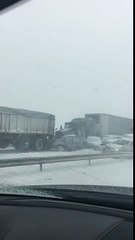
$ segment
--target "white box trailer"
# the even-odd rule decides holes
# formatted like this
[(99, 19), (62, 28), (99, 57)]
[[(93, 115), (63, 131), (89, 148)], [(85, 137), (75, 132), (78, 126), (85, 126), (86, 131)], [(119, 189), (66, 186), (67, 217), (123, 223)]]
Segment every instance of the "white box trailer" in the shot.
[(27, 110), (23, 109), (17, 109), (4, 107), (0, 107), (0, 147), (6, 147), (10, 144), (14, 145), (16, 149), (23, 150), (26, 148), (30, 148), (34, 150), (41, 150), (44, 148), (48, 148), (50, 147), (54, 137), (55, 125), (55, 116), (51, 114), (34, 111)]
[(125, 134), (132, 133), (133, 129), (133, 121), (132, 119), (123, 117), (106, 114), (99, 113), (95, 114), (94, 113), (92, 114), (85, 114), (85, 118), (91, 120), (93, 120), (94, 123), (93, 128), (94, 133), (92, 134), (100, 137), (104, 137), (106, 135), (121, 135)]

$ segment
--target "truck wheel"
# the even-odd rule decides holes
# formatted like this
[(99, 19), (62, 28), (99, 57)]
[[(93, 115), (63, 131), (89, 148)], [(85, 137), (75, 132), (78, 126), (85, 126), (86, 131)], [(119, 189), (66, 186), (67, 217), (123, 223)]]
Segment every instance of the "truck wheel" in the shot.
[(43, 139), (41, 138), (37, 138), (35, 141), (35, 150), (38, 151), (42, 151), (44, 147)]
[(17, 151), (28, 151), (29, 149), (30, 143), (30, 139), (29, 138), (24, 136), (25, 137), (21, 137), (18, 141), (14, 143), (14, 146)]
[(65, 147), (63, 145), (59, 145), (57, 148), (57, 150), (61, 152), (65, 151)]
[(0, 144), (0, 148), (2, 148), (3, 149), (8, 147), (9, 143), (5, 142), (1, 142)]

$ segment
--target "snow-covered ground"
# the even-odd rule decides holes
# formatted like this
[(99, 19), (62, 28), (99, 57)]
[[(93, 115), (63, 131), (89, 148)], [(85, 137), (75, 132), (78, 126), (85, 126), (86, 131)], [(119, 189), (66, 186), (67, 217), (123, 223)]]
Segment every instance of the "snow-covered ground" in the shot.
[[(126, 186), (133, 187), (133, 159), (108, 159), (91, 160), (93, 164), (89, 165), (87, 160), (83, 161), (62, 163), (48, 164), (43, 165), (43, 172), (39, 172), (39, 165), (29, 166), (21, 166), (5, 168), (0, 168), (0, 184), (22, 185), (26, 185), (58, 184), (85, 184), (121, 186)], [(37, 156), (43, 156), (64, 155), (88, 153), (95, 153), (90, 150), (83, 150), (79, 151), (66, 153), (52, 152), (30, 153), (11, 153), (13, 154), (0, 153), (0, 159), (12, 157), (19, 157), (26, 156), (24, 157)]]

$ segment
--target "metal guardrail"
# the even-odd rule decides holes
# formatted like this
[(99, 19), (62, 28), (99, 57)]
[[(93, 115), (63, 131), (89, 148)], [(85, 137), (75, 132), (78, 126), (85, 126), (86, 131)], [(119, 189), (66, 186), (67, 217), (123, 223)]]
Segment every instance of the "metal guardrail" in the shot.
[(39, 157), (30, 157), (12, 158), (0, 159), (0, 168), (9, 167), (19, 166), (34, 165), (40, 165), (40, 170), (42, 173), (42, 165), (44, 164), (59, 163), (64, 162), (81, 161), (88, 160), (90, 166), (91, 164), (91, 160), (95, 160), (109, 158), (132, 158), (134, 154), (130, 153), (117, 153), (111, 154), (107, 153), (105, 154), (90, 154), (72, 155), (55, 156)]

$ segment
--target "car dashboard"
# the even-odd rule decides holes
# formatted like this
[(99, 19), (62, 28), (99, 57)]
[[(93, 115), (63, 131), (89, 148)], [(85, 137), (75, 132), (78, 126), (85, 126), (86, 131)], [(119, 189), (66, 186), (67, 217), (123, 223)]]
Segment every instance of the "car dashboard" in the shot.
[(70, 240), (74, 239), (83, 240), (124, 240), (129, 240), (133, 239), (133, 215), (131, 211), (100, 206), (100, 205), (87, 204), (63, 201), (64, 200), (42, 199), (31, 199), (28, 201), (20, 197), (18, 200), (14, 199), (14, 198), (9, 201), (1, 201), (0, 206), (0, 240), (26, 240), (24, 239), (33, 240), (44, 240), (42, 239), (51, 240), (57, 239), (62, 240)]

